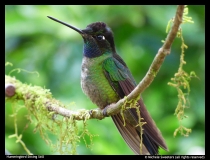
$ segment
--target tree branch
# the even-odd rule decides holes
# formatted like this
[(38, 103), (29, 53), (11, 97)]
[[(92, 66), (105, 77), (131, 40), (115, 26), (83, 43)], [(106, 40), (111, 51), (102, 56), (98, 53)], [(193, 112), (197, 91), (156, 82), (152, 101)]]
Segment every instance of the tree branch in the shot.
[[(151, 84), (158, 72), (165, 58), (170, 52), (171, 46), (177, 34), (179, 27), (182, 22), (182, 18), (184, 9), (184, 5), (178, 5), (172, 28), (167, 37), (163, 45), (159, 50), (154, 59), (147, 73), (140, 83), (136, 86), (136, 87), (127, 97), (120, 100), (116, 103), (108, 106), (103, 110), (97, 109), (91, 110), (87, 110), (71, 111), (65, 108), (63, 104), (62, 104), (57, 100), (53, 99), (51, 95), (40, 94), (40, 93), (44, 92), (45, 93), (47, 91), (41, 88), (37, 88), (37, 86), (28, 86), (13, 78), (5, 75), (5, 95), (7, 98), (11, 98), (15, 96), (16, 99), (21, 99), (23, 100), (32, 99), (35, 105), (38, 98), (42, 97), (42, 102), (48, 110), (65, 117), (69, 117), (73, 116), (75, 120), (94, 119), (101, 119), (105, 118), (104, 114), (103, 113), (105, 112), (107, 116), (115, 115), (115, 114), (119, 113), (123, 105), (124, 104), (128, 101), (138, 98), (139, 95)], [(22, 88), (26, 88), (27, 86), (27, 90), (20, 89)], [(34, 94), (36, 95), (32, 95), (32, 93)], [(39, 101), (40, 103), (40, 98)]]
[(74, 111), (66, 109), (65, 105), (63, 104), (59, 101), (53, 98), (51, 94), (48, 89), (44, 89), (38, 86), (33, 86), (25, 84), (24, 84), (18, 80), (13, 77), (12, 77), (5, 75), (5, 95), (7, 99), (23, 100), (26, 105), (28, 100), (32, 103), (28, 103), (32, 105), (37, 105), (41, 104), (45, 106), (48, 111), (51, 111), (57, 114), (61, 115), (65, 117), (69, 117), (73, 116), (75, 120), (95, 119), (103, 119), (104, 117), (102, 110), (99, 109), (89, 110), (82, 109), (77, 111)]

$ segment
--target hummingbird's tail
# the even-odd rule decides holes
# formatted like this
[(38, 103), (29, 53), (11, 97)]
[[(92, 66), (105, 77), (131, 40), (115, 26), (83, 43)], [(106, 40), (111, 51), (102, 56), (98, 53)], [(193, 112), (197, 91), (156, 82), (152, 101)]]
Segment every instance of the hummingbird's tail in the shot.
[[(111, 116), (114, 122), (118, 129), (125, 141), (128, 145), (133, 151), (135, 154), (140, 155), (140, 139), (139, 135), (136, 130), (135, 127), (134, 127), (128, 123), (126, 123), (125, 127), (124, 124), (122, 117), (119, 112), (119, 114), (112, 116)], [(148, 155), (150, 154), (145, 146), (143, 144), (142, 150), (142, 154), (144, 155)]]
[(137, 126), (138, 122), (138, 117), (135, 108), (127, 109), (129, 110), (124, 111), (125, 126), (124, 125), (124, 121), (120, 113), (116, 115), (112, 116), (112, 118), (119, 131), (126, 142), (129, 146), (134, 152), (136, 154), (142, 154), (144, 155), (149, 154), (154, 155), (158, 154), (158, 151), (159, 147), (164, 148), (162, 149), (168, 150), (168, 149), (163, 138), (161, 133), (157, 127), (155, 123), (148, 112), (143, 102), (142, 98), (137, 102), (140, 106), (140, 110), (141, 118), (143, 118), (143, 122), (147, 122), (143, 126), (142, 142), (143, 142), (142, 148), (142, 152), (140, 152), (140, 142), (141, 144), (140, 137), (140, 133), (141, 131), (139, 126)]

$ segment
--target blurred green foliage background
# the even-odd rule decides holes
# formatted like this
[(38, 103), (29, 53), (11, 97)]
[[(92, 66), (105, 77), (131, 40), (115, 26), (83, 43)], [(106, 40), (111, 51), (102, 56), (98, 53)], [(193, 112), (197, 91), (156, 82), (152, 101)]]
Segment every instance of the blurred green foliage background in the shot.
[[(54, 97), (59, 100), (68, 105), (72, 102), (76, 102), (70, 109), (75, 110), (83, 108), (92, 109), (97, 107), (83, 94), (80, 85), (80, 74), (83, 46), (83, 41), (80, 35), (74, 31), (66, 27), (47, 18), (47, 16), (52, 16), (63, 21), (82, 29), (92, 22), (102, 21), (108, 24), (112, 29), (114, 33), (117, 51), (127, 64), (138, 83), (145, 75), (151, 63), (167, 34), (165, 32), (168, 21), (175, 15), (177, 6), (149, 6), (115, 5), (111, 6), (107, 5), (101, 6), (96, 5), (82, 6), (73, 5), (68, 6), (56, 5), (52, 6), (42, 5), (13, 5), (5, 7), (5, 62), (12, 62), (14, 67), (8, 66), (4, 68), (7, 75), (13, 68), (20, 68), (30, 71), (37, 71), (40, 75), (38, 78), (36, 74), (30, 74), (26, 72), (14, 72), (11, 74), (24, 83), (41, 86), (51, 90)], [(189, 47), (185, 52), (185, 59), (187, 63), (183, 68), (188, 72), (195, 71), (199, 79), (193, 78), (191, 81), (191, 90), (189, 98), (190, 102), (190, 108), (186, 109), (185, 114), (189, 117), (183, 120), (183, 125), (192, 129), (192, 133), (187, 137), (177, 135), (174, 139), (173, 132), (180, 125), (174, 113), (178, 101), (176, 89), (167, 85), (171, 78), (178, 69), (181, 43), (180, 39), (176, 38), (171, 49), (171, 53), (166, 59), (154, 81), (143, 94), (144, 101), (149, 111), (163, 135), (169, 148), (169, 153), (161, 149), (159, 154), (205, 154), (205, 96), (204, 92), (205, 88), (205, 35), (204, 6), (188, 6), (189, 10), (189, 16), (193, 18), (195, 24), (183, 24), (182, 29), (185, 42)], [(91, 133), (98, 136), (93, 138), (93, 144), (91, 149), (86, 148), (84, 141), (82, 139), (77, 148), (78, 154), (133, 154), (120, 135), (110, 117), (103, 120), (88, 120), (88, 128)], [(59, 152), (52, 152), (50, 148), (41, 138), (39, 134), (33, 132), (34, 126), (24, 129), (26, 122), (25, 111), (20, 111), (18, 118), (18, 126), (19, 130), (23, 135), (23, 141), (33, 154), (59, 154)], [(9, 116), (12, 112), (10, 105), (6, 103), (5, 116), (5, 147), (13, 154), (26, 154), (21, 145), (15, 142), (15, 138), (8, 138), (8, 136), (14, 133), (14, 127), (13, 118)], [(52, 140), (57, 141), (56, 137), (52, 136)], [(78, 123), (82, 130), (82, 125), (78, 122)]]

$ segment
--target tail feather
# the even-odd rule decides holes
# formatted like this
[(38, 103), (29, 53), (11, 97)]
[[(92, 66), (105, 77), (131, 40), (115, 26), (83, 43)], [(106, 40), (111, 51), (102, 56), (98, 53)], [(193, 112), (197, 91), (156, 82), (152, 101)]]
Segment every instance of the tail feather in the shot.
[[(160, 131), (157, 127), (155, 123), (146, 108), (146, 107), (143, 102), (142, 98), (140, 98), (139, 102), (138, 100), (138, 105), (140, 109), (141, 118), (143, 118), (143, 122), (145, 122), (147, 123), (143, 125), (143, 142), (150, 154), (155, 155), (153, 154), (158, 154), (158, 151), (159, 147), (164, 148), (162, 149), (168, 150), (164, 139)], [(123, 114), (128, 118), (124, 118), (130, 121), (129, 122), (125, 124), (127, 125), (129, 123), (131, 127), (133, 127), (136, 131), (139, 136), (140, 134), (140, 129), (139, 127), (135, 127), (138, 123), (138, 116), (135, 108), (132, 108), (128, 110)], [(123, 98), (123, 94), (126, 95), (128, 95), (135, 87), (130, 79), (127, 79), (123, 81), (118, 82), (121, 87), (122, 93), (118, 95), (122, 98)]]
[[(141, 153), (140, 150), (140, 138), (138, 133), (135, 128), (136, 127), (131, 126), (128, 122), (124, 127), (124, 123), (122, 118), (120, 114), (118, 114), (113, 116), (112, 117), (112, 118), (114, 122), (118, 129), (125, 141), (133, 151), (135, 154), (139, 154)], [(145, 146), (143, 144), (142, 150), (142, 154), (144, 155), (146, 155), (150, 154)]]

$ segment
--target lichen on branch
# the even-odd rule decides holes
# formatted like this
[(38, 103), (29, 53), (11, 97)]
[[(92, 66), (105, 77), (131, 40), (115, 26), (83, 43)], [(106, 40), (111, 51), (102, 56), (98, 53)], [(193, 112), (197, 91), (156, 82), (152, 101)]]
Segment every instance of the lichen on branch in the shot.
[[(177, 37), (181, 39), (181, 47), (180, 62), (179, 67), (177, 73), (175, 73), (173, 78), (171, 78), (171, 81), (173, 82), (168, 82), (168, 86), (169, 85), (176, 88), (178, 95), (178, 102), (177, 106), (175, 110), (175, 114), (177, 117), (180, 125), (174, 132), (174, 136), (176, 136), (179, 131), (182, 134), (180, 135), (188, 136), (190, 132), (191, 134), (191, 129), (189, 129), (183, 126), (182, 124), (182, 120), (187, 117), (185, 114), (185, 109), (189, 107), (188, 104), (188, 98), (190, 91), (190, 85), (189, 83), (192, 77), (197, 77), (194, 71), (191, 71), (189, 75), (184, 69), (183, 70), (183, 66), (187, 63), (186, 62), (184, 59), (184, 50), (188, 48), (186, 44), (184, 43), (184, 39), (182, 34), (182, 30), (181, 27), (180, 27), (177, 33)], [(182, 23), (186, 23), (186, 22), (190, 23), (194, 23), (192, 20), (192, 18), (187, 16), (188, 14), (188, 10), (187, 6), (185, 6), (182, 21)], [(169, 24), (175, 21), (173, 20), (175, 19), (171, 19), (168, 24), (167, 27), (166, 32), (167, 32), (170, 25)]]
[[(89, 117), (88, 116), (88, 111), (82, 110), (76, 114), (71, 114), (73, 111), (68, 110), (66, 106), (59, 101), (53, 98), (52, 95), (48, 89), (44, 89), (38, 86), (34, 86), (21, 83), (21, 82), (14, 78), (9, 76), (5, 76), (5, 91), (8, 90), (8, 86), (15, 86), (15, 94), (10, 97), (6, 97), (6, 101), (12, 103), (15, 130), (15, 134), (11, 135), (10, 138), (16, 138), (17, 140), (23, 147), (28, 154), (32, 154), (21, 139), (22, 139), (22, 134), (18, 135), (17, 124), (17, 120), (16, 116), (21, 108), (26, 108), (28, 112), (26, 116), (29, 123), (35, 124), (34, 132), (38, 131), (40, 135), (47, 144), (50, 145), (53, 150), (58, 151), (62, 154), (66, 153), (71, 154), (77, 154), (76, 150), (77, 144), (85, 136), (90, 138), (90, 144), (85, 144), (91, 146), (92, 142), (93, 135), (89, 132), (87, 128), (86, 121)], [(80, 134), (75, 117), (80, 117), (83, 122), (83, 129), (82, 134)], [(58, 139), (58, 141), (55, 145), (48, 136), (49, 132), (55, 135)], [(25, 105), (17, 105), (19, 101), (23, 101)], [(66, 116), (70, 115), (72, 116)]]

